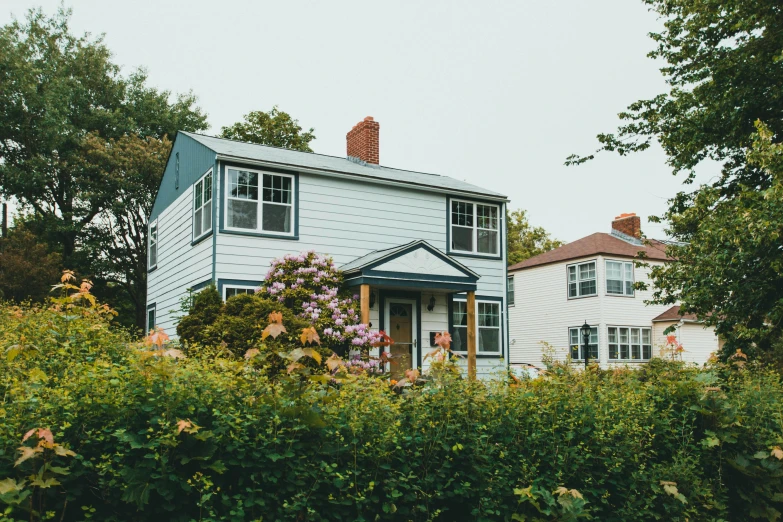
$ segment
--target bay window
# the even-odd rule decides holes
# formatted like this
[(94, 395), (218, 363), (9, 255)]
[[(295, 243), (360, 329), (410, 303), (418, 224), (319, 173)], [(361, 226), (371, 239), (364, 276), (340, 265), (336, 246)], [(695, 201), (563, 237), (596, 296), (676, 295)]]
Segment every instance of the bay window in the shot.
[(193, 239), (194, 241), (212, 231), (212, 171), (210, 171), (200, 179), (194, 186), (193, 225)]
[(226, 181), (226, 225), (228, 229), (249, 231), (280, 235), (293, 235), (294, 199), (293, 176), (282, 174), (274, 174), (244, 169), (227, 168)]
[(449, 214), (450, 218), (451, 251), (470, 253), (480, 255), (497, 255), (501, 252), (499, 248), (500, 240), (500, 218), (499, 206), (475, 203), (457, 200), (451, 200), (451, 206)]
[(572, 298), (589, 296), (593, 296), (597, 294), (596, 277), (596, 261), (586, 262), (567, 266), (568, 284), (568, 297)]
[(634, 267), (632, 262), (623, 262), (606, 260), (606, 293), (612, 295), (617, 295), (634, 296)]
[(644, 361), (649, 360), (652, 356), (651, 328), (639, 327), (608, 327), (608, 336), (609, 359), (613, 360)]

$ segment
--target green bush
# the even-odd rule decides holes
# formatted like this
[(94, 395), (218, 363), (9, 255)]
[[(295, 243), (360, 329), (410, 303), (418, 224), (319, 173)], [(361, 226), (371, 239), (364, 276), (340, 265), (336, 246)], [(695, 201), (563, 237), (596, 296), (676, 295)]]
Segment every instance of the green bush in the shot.
[[(383, 380), (361, 377), (339, 383), (310, 381), (298, 373), (272, 380), (250, 360), (229, 355), (192, 353), (185, 359), (174, 347), (146, 347), (111, 329), (98, 306), (62, 303), (55, 309), (2, 307), (0, 315), (0, 495), (0, 510), (7, 520), (339, 520), (589, 520), (614, 521), (639, 520), (706, 521), (775, 520), (780, 516), (783, 485), (783, 433), (780, 409), (783, 387), (778, 373), (741, 363), (702, 371), (656, 360), (642, 371), (625, 370), (578, 372), (561, 369), (547, 377), (510, 384), (502, 378), (490, 383), (471, 382), (446, 373), (426, 384), (396, 390)], [(240, 298), (229, 306), (262, 306)], [(288, 349), (302, 346), (297, 338)]]

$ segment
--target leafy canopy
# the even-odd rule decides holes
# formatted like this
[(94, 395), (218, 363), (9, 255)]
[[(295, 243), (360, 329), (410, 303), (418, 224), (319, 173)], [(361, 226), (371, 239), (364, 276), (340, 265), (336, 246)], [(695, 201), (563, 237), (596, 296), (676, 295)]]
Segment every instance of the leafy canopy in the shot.
[[(669, 91), (649, 99), (637, 101), (618, 116), (623, 122), (615, 133), (599, 135), (600, 151), (612, 151), (623, 155), (645, 150), (657, 139), (667, 156), (667, 162), (674, 174), (684, 174), (685, 185), (692, 184), (696, 167), (707, 158), (722, 164), (721, 176), (709, 185), (682, 191), (669, 201), (669, 210), (659, 218), (668, 221), (668, 234), (678, 242), (668, 250), (674, 262), (652, 272), (655, 284), (660, 287), (653, 302), (667, 304), (679, 299), (685, 311), (695, 312), (727, 337), (729, 349), (737, 343), (767, 350), (771, 337), (779, 333), (779, 301), (773, 297), (782, 293), (777, 269), (782, 253), (770, 244), (783, 223), (768, 192), (776, 185), (776, 167), (767, 160), (775, 155), (771, 147), (783, 134), (783, 9), (780, 0), (642, 0), (665, 21), (662, 31), (650, 35), (657, 46), (648, 56), (666, 63), (660, 70), (670, 86)], [(758, 119), (767, 125), (754, 150), (754, 124)], [(566, 164), (578, 164), (593, 158), (594, 154), (584, 157), (570, 156)]]
[(223, 127), (220, 137), (247, 142), (306, 152), (312, 152), (309, 144), (315, 137), (313, 127), (304, 133), (297, 119), (293, 119), (288, 113), (279, 110), (275, 105), (269, 112), (253, 111), (245, 115), (243, 120), (227, 127)]
[(508, 237), (508, 264), (512, 265), (532, 257), (562, 246), (565, 242), (551, 238), (550, 234), (542, 227), (533, 227), (528, 220), (527, 211), (521, 209), (505, 213), (506, 217)]

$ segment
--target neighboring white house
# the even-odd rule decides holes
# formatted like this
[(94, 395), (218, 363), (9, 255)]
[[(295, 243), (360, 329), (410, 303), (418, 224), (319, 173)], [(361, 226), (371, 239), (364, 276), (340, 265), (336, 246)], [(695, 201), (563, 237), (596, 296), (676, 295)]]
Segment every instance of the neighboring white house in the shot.
[[(224, 297), (257, 289), (275, 257), (311, 250), (330, 256), (344, 270), (346, 283), (356, 288), (373, 329), (383, 329), (396, 341), (390, 350), (407, 356), (407, 366), (426, 368), (425, 354), (432, 348), (435, 333), (450, 330), (455, 340), (453, 350), (466, 351), (468, 317), (476, 321), (477, 371), (481, 376), (508, 365), (505, 228), (506, 196), (448, 177), (379, 166), (379, 124), (368, 116), (347, 134), (347, 158), (287, 150), (184, 132), (178, 132), (149, 221), (148, 327), (159, 326), (174, 336), (181, 300), (193, 291), (214, 283)], [(476, 297), (473, 311), (466, 308), (468, 294)]]
[[(592, 327), (589, 343), (590, 359), (597, 359), (604, 368), (613, 364), (638, 364), (660, 355), (666, 342), (664, 332), (670, 325), (676, 328), (675, 334), (685, 350), (678, 358), (701, 364), (719, 347), (713, 328), (705, 328), (692, 317), (679, 315), (679, 306), (645, 304), (652, 296), (653, 291), (648, 268), (634, 266), (634, 259), (640, 251), (645, 252), (650, 266), (667, 262), (664, 243), (654, 241), (646, 245), (641, 241), (640, 218), (634, 214), (624, 214), (613, 220), (611, 234), (596, 233), (509, 267), (509, 314), (510, 364), (524, 363), (540, 366), (542, 362), (544, 342), (555, 349), (554, 356), (562, 360), (570, 355), (573, 361), (584, 361), (583, 338), (579, 329), (585, 322)], [(648, 290), (634, 290), (634, 283), (642, 281), (648, 284)]]

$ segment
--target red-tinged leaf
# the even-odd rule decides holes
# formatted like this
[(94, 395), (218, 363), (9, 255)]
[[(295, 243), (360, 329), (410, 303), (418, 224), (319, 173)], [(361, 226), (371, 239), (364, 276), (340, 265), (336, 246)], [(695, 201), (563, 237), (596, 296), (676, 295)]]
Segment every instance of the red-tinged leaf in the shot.
[(177, 425), (177, 432), (178, 436), (183, 430), (187, 430), (193, 426), (192, 422), (189, 420), (178, 420)]
[(48, 429), (43, 429), (43, 428), (38, 430), (38, 435), (39, 439), (43, 439), (50, 444), (53, 444), (54, 442), (53, 436), (52, 432)]
[(268, 317), (269, 323), (282, 324), (283, 318), (282, 313), (280, 312), (274, 311), (276, 312), (271, 312)]
[(291, 362), (287, 367), (287, 373), (290, 374), (299, 369), (303, 368), (303, 365), (297, 362)]
[(449, 332), (444, 331), (435, 335), (435, 344), (445, 349), (449, 349), (452, 342), (452, 338)]
[(71, 270), (64, 270), (61, 279), (61, 283), (65, 283), (69, 281), (73, 281), (75, 280), (75, 276), (73, 271)]
[(300, 336), (300, 340), (302, 344), (312, 344), (312, 343), (320, 345), (320, 338), (316, 331), (314, 327), (309, 327), (303, 329)]
[(29, 439), (37, 430), (38, 429), (34, 428), (25, 433), (22, 440), (23, 442)]
[(429, 352), (425, 355), (424, 360), (426, 360), (431, 357), (435, 358), (434, 357), (442, 350), (439, 348), (437, 348)]
[(776, 446), (771, 450), (770, 455), (773, 456), (779, 460), (783, 460), (783, 450), (778, 446)]
[(392, 338), (385, 333), (385, 331), (379, 331), (378, 333), (380, 337), (379, 340), (371, 344), (371, 346), (376, 347), (383, 347), (390, 346), (393, 342)]
[(418, 379), (420, 373), (418, 369), (409, 369), (405, 371), (405, 375), (406, 377), (410, 382), (415, 384), (415, 383)]
[[(286, 333), (287, 331), (285, 327), (281, 323), (275, 322), (270, 322), (265, 328), (262, 332), (262, 340), (264, 340), (271, 335), (275, 339), (282, 333)], [(270, 319), (274, 315), (274, 311), (270, 316)]]
[(160, 349), (163, 345), (163, 344), (169, 341), (169, 336), (165, 333), (163, 329), (159, 327), (156, 327), (151, 330), (149, 334), (145, 339), (145, 344), (148, 346), (156, 346)]
[(247, 350), (243, 357), (248, 360), (249, 360), (259, 355), (260, 354), (260, 350), (256, 348), (252, 348), (248, 350)]

